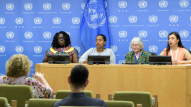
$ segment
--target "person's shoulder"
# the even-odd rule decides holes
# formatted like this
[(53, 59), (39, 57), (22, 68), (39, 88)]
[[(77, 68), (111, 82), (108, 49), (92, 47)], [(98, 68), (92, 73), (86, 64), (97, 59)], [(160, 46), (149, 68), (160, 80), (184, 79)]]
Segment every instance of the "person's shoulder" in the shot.
[(109, 48), (105, 48), (105, 50), (109, 52), (113, 52), (113, 50)]
[(67, 105), (68, 101), (67, 102), (68, 97), (65, 98), (59, 101), (55, 102), (54, 107), (64, 106)]
[(144, 50), (142, 50), (143, 55), (151, 55), (151, 53)]
[(134, 51), (131, 51), (127, 53), (126, 54), (125, 56), (133, 55)]
[(103, 106), (105, 102), (101, 99), (97, 98), (90, 98), (92, 99), (92, 103), (96, 104), (94, 105), (97, 106)]

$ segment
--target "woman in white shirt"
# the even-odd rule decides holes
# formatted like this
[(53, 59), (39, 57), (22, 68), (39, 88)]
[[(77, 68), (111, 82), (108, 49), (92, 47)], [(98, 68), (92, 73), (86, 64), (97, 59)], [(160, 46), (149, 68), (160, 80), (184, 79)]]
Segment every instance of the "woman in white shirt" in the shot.
[(105, 48), (104, 47), (106, 43), (106, 36), (102, 34), (99, 34), (96, 38), (95, 45), (96, 43), (96, 48), (91, 48), (83, 54), (79, 60), (80, 63), (87, 63), (88, 61), (87, 62), (88, 56), (89, 55), (101, 55), (99, 56), (109, 55), (110, 57), (110, 64), (115, 64), (116, 62), (116, 58), (114, 52), (111, 50), (113, 49)]

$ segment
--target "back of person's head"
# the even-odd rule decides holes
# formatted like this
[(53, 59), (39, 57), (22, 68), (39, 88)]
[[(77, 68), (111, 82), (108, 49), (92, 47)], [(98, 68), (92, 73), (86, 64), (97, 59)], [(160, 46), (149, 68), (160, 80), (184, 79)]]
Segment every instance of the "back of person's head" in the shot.
[(88, 78), (89, 72), (87, 68), (83, 65), (75, 65), (77, 66), (73, 67), (72, 71), (71, 69), (70, 80), (71, 84), (75, 89), (82, 88), (86, 82)]
[(30, 62), (28, 58), (28, 57), (22, 54), (16, 54), (12, 56), (8, 61), (6, 65), (6, 75), (12, 77), (28, 76), (30, 71), (30, 65), (31, 67)]

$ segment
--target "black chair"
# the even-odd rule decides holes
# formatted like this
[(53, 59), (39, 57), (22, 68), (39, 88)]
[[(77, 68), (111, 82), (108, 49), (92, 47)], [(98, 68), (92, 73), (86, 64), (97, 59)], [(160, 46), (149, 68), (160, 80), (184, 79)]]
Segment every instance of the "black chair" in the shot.
[(150, 56), (157, 56), (157, 54), (153, 52), (148, 52), (152, 55)]
[(191, 55), (191, 51), (189, 51), (190, 53)]

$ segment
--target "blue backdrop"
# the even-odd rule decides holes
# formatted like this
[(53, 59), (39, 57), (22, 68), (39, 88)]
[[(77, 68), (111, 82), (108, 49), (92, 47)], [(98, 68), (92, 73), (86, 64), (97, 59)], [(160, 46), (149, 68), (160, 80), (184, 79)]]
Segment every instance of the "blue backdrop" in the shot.
[[(27, 55), (31, 61), (31, 73), (35, 72), (35, 63), (41, 63), (44, 57), (46, 49), (50, 48), (51, 46), (52, 39), (55, 33), (62, 30), (68, 32), (70, 35), (73, 47), (77, 48), (79, 52), (79, 58), (85, 51), (80, 40), (80, 26), (84, 8), (86, 0), (0, 0), (0, 69), (0, 74), (5, 74), (5, 66), (6, 62), (11, 56), (15, 54), (20, 53)], [(116, 63), (120, 63), (124, 62), (125, 54), (131, 50), (129, 46), (130, 41), (133, 37), (138, 36), (142, 38), (145, 45), (144, 50), (154, 52), (158, 54), (166, 47), (167, 43), (167, 37), (170, 32), (175, 31), (179, 32), (184, 46), (190, 51), (190, 38), (189, 34), (191, 26), (190, 2), (187, 0), (105, 0), (104, 4), (105, 4), (108, 25), (109, 29), (110, 37), (110, 48), (112, 48), (115, 53), (116, 57)]]

